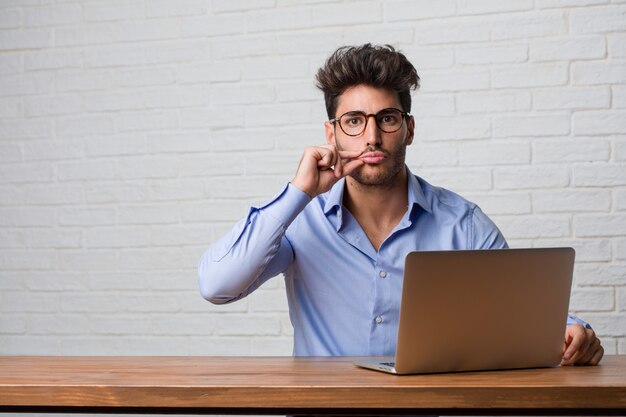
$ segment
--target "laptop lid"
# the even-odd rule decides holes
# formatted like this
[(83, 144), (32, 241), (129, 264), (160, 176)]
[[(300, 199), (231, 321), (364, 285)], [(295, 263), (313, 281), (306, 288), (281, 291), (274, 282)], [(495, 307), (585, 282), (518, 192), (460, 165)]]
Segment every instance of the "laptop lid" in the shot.
[(555, 366), (560, 363), (569, 303), (575, 253), (572, 248), (538, 248), (534, 249), (515, 249), (413, 252), (406, 256), (395, 365), (395, 373), (425, 373)]

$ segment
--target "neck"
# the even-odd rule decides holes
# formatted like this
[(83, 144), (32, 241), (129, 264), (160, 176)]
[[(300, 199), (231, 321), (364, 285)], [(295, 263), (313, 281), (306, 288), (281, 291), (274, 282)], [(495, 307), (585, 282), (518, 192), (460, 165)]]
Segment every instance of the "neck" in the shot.
[(386, 228), (395, 227), (407, 210), (408, 200), (407, 184), (408, 180), (408, 176), (406, 167), (402, 167), (404, 168), (386, 184), (372, 186), (359, 183), (350, 177), (346, 177), (346, 188), (344, 192), (343, 203), (362, 226), (365, 223), (374, 223)]

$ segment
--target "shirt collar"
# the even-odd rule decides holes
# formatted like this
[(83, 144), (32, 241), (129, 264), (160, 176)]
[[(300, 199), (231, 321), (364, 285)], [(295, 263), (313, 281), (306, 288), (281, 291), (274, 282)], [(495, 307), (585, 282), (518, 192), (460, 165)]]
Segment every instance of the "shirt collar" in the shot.
[[(342, 222), (341, 218), (343, 195), (345, 187), (345, 177), (342, 178), (328, 191), (324, 208), (324, 212), (328, 218), (335, 214), (338, 218), (338, 220), (335, 225), (338, 231), (341, 227)], [(412, 174), (408, 167), (406, 167), (407, 171), (408, 185), (408, 210), (410, 213), (416, 204), (428, 212), (432, 214), (432, 209), (426, 198), (418, 177)]]

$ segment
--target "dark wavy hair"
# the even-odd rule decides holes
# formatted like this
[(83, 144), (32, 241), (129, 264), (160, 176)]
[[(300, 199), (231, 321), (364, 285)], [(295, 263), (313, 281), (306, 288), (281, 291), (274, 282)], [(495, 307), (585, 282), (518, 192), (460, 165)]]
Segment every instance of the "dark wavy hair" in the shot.
[(415, 68), (402, 53), (395, 50), (391, 45), (375, 46), (368, 43), (361, 46), (345, 46), (338, 49), (328, 58), (324, 66), (318, 70), (316, 75), (317, 87), (323, 91), (328, 118), (335, 118), (338, 97), (348, 88), (363, 84), (378, 88), (385, 88), (396, 92), (398, 96), (403, 111), (411, 112), (411, 101), (410, 90), (419, 88), (420, 79)]

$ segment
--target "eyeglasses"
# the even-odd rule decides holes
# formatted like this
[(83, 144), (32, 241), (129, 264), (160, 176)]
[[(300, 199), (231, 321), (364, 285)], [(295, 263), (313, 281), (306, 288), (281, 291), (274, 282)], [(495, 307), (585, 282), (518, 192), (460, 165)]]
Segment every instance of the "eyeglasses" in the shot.
[(369, 117), (373, 116), (377, 126), (382, 132), (389, 133), (393, 133), (401, 129), (405, 118), (409, 116), (409, 112), (404, 112), (395, 108), (387, 108), (381, 110), (375, 114), (367, 114), (361, 111), (349, 111), (337, 118), (330, 119), (329, 122), (333, 123), (338, 122), (341, 129), (347, 136), (357, 136), (363, 133), (366, 129)]

